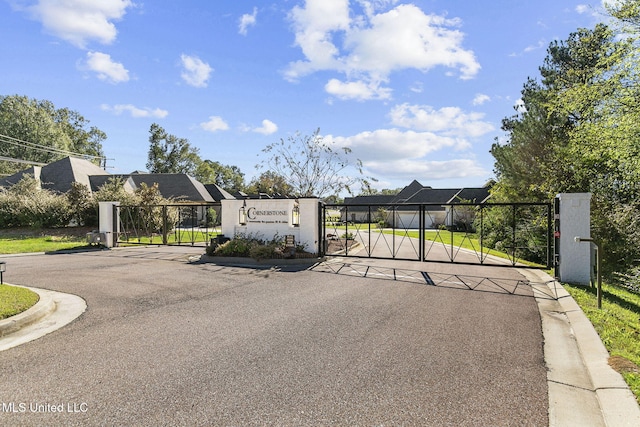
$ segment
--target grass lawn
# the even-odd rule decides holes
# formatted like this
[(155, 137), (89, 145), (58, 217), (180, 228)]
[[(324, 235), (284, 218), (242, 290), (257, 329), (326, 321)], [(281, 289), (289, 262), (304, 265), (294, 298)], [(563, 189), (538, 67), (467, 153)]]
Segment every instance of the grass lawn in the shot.
[(36, 304), (39, 299), (39, 295), (29, 289), (6, 285), (0, 285), (0, 320), (4, 319), (24, 311)]
[(616, 370), (621, 373), (640, 404), (640, 295), (619, 287), (603, 284), (602, 310), (598, 310), (596, 292), (595, 288), (588, 287), (564, 285), (567, 290), (573, 297), (590, 320), (611, 356), (609, 363)]
[(86, 229), (51, 229), (47, 230), (35, 229), (11, 229), (9, 230), (0, 230), (0, 254), (9, 254), (39, 252), (49, 252), (53, 251), (87, 246), (86, 239)]
[[(454, 232), (438, 230), (425, 230), (425, 240), (432, 241), (449, 247), (453, 244), (453, 248), (462, 248), (475, 251), (476, 253), (480, 253), (480, 243), (476, 235), (463, 232)], [(345, 227), (342, 223), (339, 225), (333, 225), (327, 222), (326, 227), (327, 233), (334, 233), (340, 236), (346, 231), (352, 234), (358, 231), (369, 231), (369, 226), (372, 233), (381, 231), (376, 224), (359, 223)], [(419, 238), (419, 230), (387, 229), (382, 229), (381, 233), (388, 234), (394, 234), (402, 237)], [(489, 255), (513, 261), (513, 255), (483, 246), (482, 251), (484, 255)], [(543, 267), (543, 265), (518, 258), (516, 261), (536, 268)]]

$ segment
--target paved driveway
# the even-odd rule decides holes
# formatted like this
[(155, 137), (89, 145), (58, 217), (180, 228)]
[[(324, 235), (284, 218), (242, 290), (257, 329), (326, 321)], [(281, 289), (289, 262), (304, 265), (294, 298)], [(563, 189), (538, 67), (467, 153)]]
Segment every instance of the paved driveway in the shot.
[[(530, 295), (429, 285), (418, 281), (400, 281), (380, 275), (362, 277), (326, 269), (295, 271), (231, 267), (187, 262), (189, 257), (202, 251), (188, 248), (136, 248), (65, 255), (42, 255), (7, 258), (6, 282), (57, 290), (83, 296), (89, 309), (72, 324), (37, 340), (0, 353), (0, 425), (418, 425), (422, 426), (547, 425), (547, 390), (540, 319), (535, 300)], [(404, 263), (402, 269), (457, 269), (460, 274), (521, 278), (513, 269)]]

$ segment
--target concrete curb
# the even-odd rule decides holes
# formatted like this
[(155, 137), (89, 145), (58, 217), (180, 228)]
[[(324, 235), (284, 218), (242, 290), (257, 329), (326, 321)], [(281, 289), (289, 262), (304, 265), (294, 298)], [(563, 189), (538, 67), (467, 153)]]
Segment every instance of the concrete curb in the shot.
[(541, 270), (521, 269), (520, 271), (531, 281), (541, 314), (544, 339), (545, 361), (548, 371), (550, 426), (578, 425), (603, 426), (640, 426), (640, 408), (633, 394), (621, 375), (608, 365), (609, 354), (592, 324), (569, 293), (551, 277)]
[(39, 294), (41, 299), (33, 307), (22, 313), (0, 322), (0, 351), (7, 350), (42, 337), (63, 327), (78, 318), (87, 308), (86, 302), (79, 296), (44, 289), (25, 287)]
[(252, 258), (238, 257), (226, 257), (202, 255), (199, 259), (200, 262), (210, 263), (228, 266), (258, 267), (281, 266), (296, 266), (313, 265), (326, 260), (326, 257), (303, 258), (297, 259), (274, 259), (256, 260)]
[[(16, 315), (10, 317), (6, 319), (0, 320), (0, 337), (6, 336), (34, 323), (53, 312), (56, 308), (56, 305), (51, 294), (41, 292), (35, 288), (29, 288), (23, 287), (37, 293), (39, 295), (39, 299), (37, 303), (25, 311)], [(22, 286), (12, 285), (8, 286), (22, 287)]]

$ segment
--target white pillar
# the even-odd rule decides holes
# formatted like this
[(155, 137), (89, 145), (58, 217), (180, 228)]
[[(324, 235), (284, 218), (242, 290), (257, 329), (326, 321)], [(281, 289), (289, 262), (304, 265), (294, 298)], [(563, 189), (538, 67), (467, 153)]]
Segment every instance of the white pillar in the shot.
[(120, 202), (99, 202), (99, 232), (105, 234), (105, 247), (112, 248), (117, 240), (116, 234), (120, 231), (120, 222), (118, 217), (114, 229), (114, 206), (119, 206)]
[(590, 243), (576, 241), (575, 237), (590, 238), (590, 207), (591, 193), (563, 193), (557, 195), (559, 202), (559, 267), (558, 272), (559, 280), (566, 283), (589, 284), (591, 276), (591, 256)]
[(320, 237), (320, 224), (319, 203), (319, 199), (315, 198), (299, 198), (300, 218), (300, 229), (299, 240), (301, 244), (305, 245), (305, 250), (317, 254)]

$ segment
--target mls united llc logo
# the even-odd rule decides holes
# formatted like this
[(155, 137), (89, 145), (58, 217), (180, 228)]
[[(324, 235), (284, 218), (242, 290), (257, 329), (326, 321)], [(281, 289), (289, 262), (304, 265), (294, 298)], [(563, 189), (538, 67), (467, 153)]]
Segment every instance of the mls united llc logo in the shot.
[(0, 413), (85, 413), (88, 411), (88, 407), (87, 403), (77, 403), (71, 402), (54, 404), (48, 403), (42, 403), (32, 402), (28, 403), (22, 402), (0, 402)]

